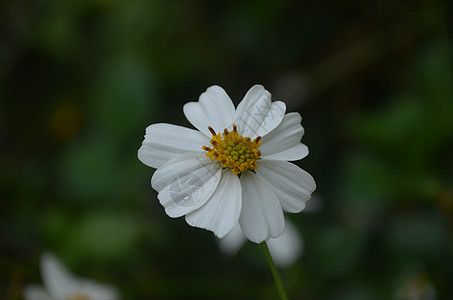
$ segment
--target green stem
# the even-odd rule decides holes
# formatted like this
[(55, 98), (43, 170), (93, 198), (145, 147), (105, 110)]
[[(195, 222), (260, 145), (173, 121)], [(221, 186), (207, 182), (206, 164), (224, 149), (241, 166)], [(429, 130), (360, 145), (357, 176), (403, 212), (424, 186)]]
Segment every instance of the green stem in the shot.
[(266, 242), (263, 242), (259, 244), (265, 256), (272, 273), (275, 283), (277, 287), (280, 298), (280, 299), (284, 300), (288, 300), (285, 289), (284, 288), (278, 270), (275, 265), (271, 255), (270, 253)]

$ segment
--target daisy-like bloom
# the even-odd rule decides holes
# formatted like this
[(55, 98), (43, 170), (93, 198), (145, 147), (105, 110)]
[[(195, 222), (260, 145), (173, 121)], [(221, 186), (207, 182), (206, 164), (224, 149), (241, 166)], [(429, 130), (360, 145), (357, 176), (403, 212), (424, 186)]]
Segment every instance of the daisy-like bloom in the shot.
[(76, 277), (61, 263), (57, 257), (49, 253), (41, 255), (41, 274), (44, 284), (44, 288), (35, 284), (26, 286), (24, 290), (24, 299), (27, 300), (115, 300), (119, 299), (118, 293), (115, 288), (106, 285), (102, 285), (91, 280)]
[[(270, 238), (267, 242), (269, 250), (276, 265), (283, 268), (289, 267), (297, 261), (303, 253), (303, 240), (293, 223), (287, 220), (284, 232), (282, 235), (276, 238)], [(230, 256), (236, 254), (245, 243), (246, 239), (238, 223), (225, 237), (219, 240), (219, 247), (222, 252)]]
[(246, 94), (235, 110), (232, 100), (220, 86), (211, 86), (200, 97), (198, 102), (190, 102), (184, 105), (184, 113), (187, 119), (197, 130), (169, 124), (154, 124), (147, 127), (144, 141), (138, 152), (138, 157), (144, 164), (157, 169), (152, 178), (151, 185), (158, 193), (158, 198), (168, 215), (174, 218), (184, 216), (189, 225), (210, 230), (219, 238), (224, 237), (238, 222), (244, 234), (249, 240), (258, 243), (280, 236), (283, 232), (285, 226), (283, 210), (293, 213), (300, 212), (316, 187), (314, 180), (310, 174), (290, 162), (302, 159), (308, 154), (308, 148), (300, 142), (304, 132), (301, 122), (301, 116), (297, 113), (285, 114), (286, 106), (282, 101), (272, 102), (270, 93), (261, 85), (255, 85)]

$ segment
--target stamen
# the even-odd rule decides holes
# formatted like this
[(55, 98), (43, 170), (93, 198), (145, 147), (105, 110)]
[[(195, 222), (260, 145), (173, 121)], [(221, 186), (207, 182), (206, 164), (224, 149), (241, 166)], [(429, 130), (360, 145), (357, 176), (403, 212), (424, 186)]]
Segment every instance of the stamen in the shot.
[(248, 170), (254, 170), (258, 167), (256, 160), (260, 158), (262, 152), (258, 149), (261, 143), (261, 137), (259, 136), (252, 141), (250, 137), (244, 137), (238, 133), (237, 125), (233, 123), (233, 128), (231, 132), (226, 129), (225, 128), (223, 133), (215, 133), (212, 127), (208, 127), (212, 135), (211, 143), (213, 147), (203, 146), (202, 149), (208, 152), (205, 154), (211, 159), (219, 161), (222, 167), (231, 169), (233, 173), (237, 175)]
[(216, 133), (212, 127), (210, 126), (208, 126), (209, 131), (213, 134), (211, 135), (216, 135)]

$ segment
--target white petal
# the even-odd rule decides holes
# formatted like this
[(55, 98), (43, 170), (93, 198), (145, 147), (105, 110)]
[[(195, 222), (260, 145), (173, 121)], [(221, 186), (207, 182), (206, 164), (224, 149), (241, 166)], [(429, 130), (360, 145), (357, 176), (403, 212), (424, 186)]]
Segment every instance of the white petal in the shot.
[(229, 232), (238, 221), (241, 210), (242, 203), (241, 198), (241, 185), (238, 176), (233, 173), (230, 169), (223, 169), (221, 179), (216, 190), (209, 200), (200, 208), (186, 215), (185, 219), (189, 225), (196, 227), (203, 228), (212, 231), (217, 237), (222, 238)]
[(23, 295), (25, 300), (53, 300), (41, 286), (33, 285), (28, 285), (24, 287)]
[(252, 172), (246, 172), (241, 175), (242, 199), (242, 211), (239, 220), (244, 235), (250, 240), (256, 243), (260, 243), (267, 240), (271, 237), (275, 238), (281, 235), (283, 232), (285, 224), (281, 206), (274, 192), (267, 187), (267, 183), (259, 176)]
[(145, 138), (138, 152), (138, 158), (145, 164), (154, 168), (158, 168), (168, 161), (182, 154), (195, 154), (205, 152), (201, 149), (203, 145), (209, 145), (210, 141), (205, 135), (195, 130), (170, 124), (165, 124), (161, 123), (151, 125), (146, 128)]
[(224, 90), (224, 89), (219, 86), (211, 86), (199, 97), (199, 101), (186, 103), (183, 108), (184, 113), (189, 122), (193, 125), (200, 131), (210, 138), (212, 135), (208, 129), (209, 125), (218, 133), (231, 126), (234, 116), (235, 110), (234, 105), (230, 98)]
[(257, 136), (264, 136), (277, 127), (282, 121), (284, 117), (286, 109), (286, 105), (284, 102), (278, 101), (274, 101), (276, 102), (272, 102), (268, 112), (267, 113), (260, 127), (257, 132)]
[(278, 266), (283, 268), (288, 267), (295, 263), (302, 254), (303, 250), (303, 241), (299, 233), (293, 224), (287, 219), (284, 232), (280, 237), (276, 238), (270, 238), (267, 242), (270, 252), (275, 262)]
[(282, 120), (287, 106), (282, 102), (278, 101), (273, 103), (271, 101), (271, 95), (262, 85), (255, 85), (248, 91), (238, 106), (236, 111), (234, 124), (235, 123), (238, 127), (239, 132), (243, 135), (253, 139), (258, 136), (263, 136), (279, 125)]
[(210, 159), (203, 154), (201, 155), (185, 155), (177, 157), (166, 163), (158, 169), (153, 175), (151, 183), (153, 188), (159, 193), (158, 198), (169, 216), (175, 218), (186, 214), (204, 205), (214, 192), (217, 187), (221, 177), (221, 167), (218, 161)]
[(69, 271), (59, 260), (57, 257), (52, 254), (48, 253), (44, 253), (41, 258), (41, 275), (46, 289), (51, 297), (57, 299), (64, 299), (69, 296), (75, 294), (77, 291), (78, 284), (76, 279)]
[(302, 159), (308, 154), (308, 148), (304, 145), (300, 143), (300, 141), (304, 133), (304, 129), (300, 123), (302, 119), (299, 113), (290, 113), (285, 115), (282, 121), (274, 130), (263, 136), (261, 140), (262, 142), (260, 148), (262, 154), (262, 158), (276, 159), (290, 161)]
[(312, 192), (316, 189), (315, 181), (311, 175), (296, 165), (288, 162), (262, 159), (258, 161), (258, 167), (255, 172), (262, 177), (275, 192), (284, 210), (293, 213), (297, 213), (304, 209), (306, 200), (307, 202), (311, 197)]
[(264, 159), (268, 159), (286, 161), (294, 161), (299, 160), (307, 156), (309, 152), (308, 148), (305, 144), (299, 143), (289, 148), (288, 148), (276, 153), (268, 155), (262, 155), (261, 157)]
[(223, 238), (218, 240), (219, 247), (222, 252), (230, 256), (236, 254), (246, 241), (246, 239), (239, 224), (240, 223), (237, 223), (230, 232), (227, 233)]

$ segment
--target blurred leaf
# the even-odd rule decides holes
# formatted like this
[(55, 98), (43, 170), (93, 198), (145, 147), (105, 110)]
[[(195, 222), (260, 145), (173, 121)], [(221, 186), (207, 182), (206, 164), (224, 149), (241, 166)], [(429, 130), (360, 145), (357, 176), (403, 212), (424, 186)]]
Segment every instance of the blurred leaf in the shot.
[(63, 183), (69, 198), (85, 204), (96, 201), (90, 205), (104, 205), (117, 202), (124, 193), (125, 186), (129, 183), (123, 181), (121, 174), (122, 162), (119, 155), (119, 150), (114, 143), (102, 137), (94, 138), (83, 142), (74, 142), (67, 150), (62, 157), (61, 172)]
[(335, 277), (342, 276), (353, 270), (362, 258), (364, 247), (364, 239), (362, 234), (357, 231), (341, 227), (332, 226), (328, 228), (322, 229), (317, 232), (316, 236), (312, 241), (313, 244), (311, 246), (314, 250), (315, 260), (314, 262), (319, 272), (328, 277)]
[(379, 209), (391, 203), (391, 198), (398, 189), (398, 178), (392, 169), (390, 164), (370, 155), (358, 154), (346, 160), (343, 164), (343, 176), (339, 184), (339, 188), (344, 196), (354, 202), (354, 205), (366, 205), (373, 209)]
[(448, 255), (448, 248), (449, 234), (446, 229), (445, 222), (436, 214), (428, 212), (422, 212), (405, 215), (400, 215), (389, 222), (386, 234), (386, 243), (389, 253), (398, 264), (403, 264), (408, 261), (415, 260), (421, 260), (427, 263), (438, 260), (442, 261), (442, 255)]
[(123, 213), (98, 212), (94, 212), (75, 218), (65, 215), (60, 211), (54, 211), (44, 216), (44, 227), (45, 233), (52, 241), (56, 250), (70, 260), (79, 260), (98, 261), (101, 263), (110, 263), (136, 252), (139, 248), (140, 228), (134, 218)]
[(146, 67), (146, 63), (137, 56), (132, 53), (121, 53), (121, 55), (113, 57), (107, 60), (100, 73), (98, 81), (94, 85), (95, 90), (93, 98), (91, 113), (91, 121), (95, 127), (110, 138), (116, 141), (120, 141), (130, 136), (132, 132), (140, 129), (144, 122), (149, 122), (151, 115), (157, 115), (157, 105), (158, 101), (155, 101), (156, 93), (157, 88), (150, 72), (150, 69)]

